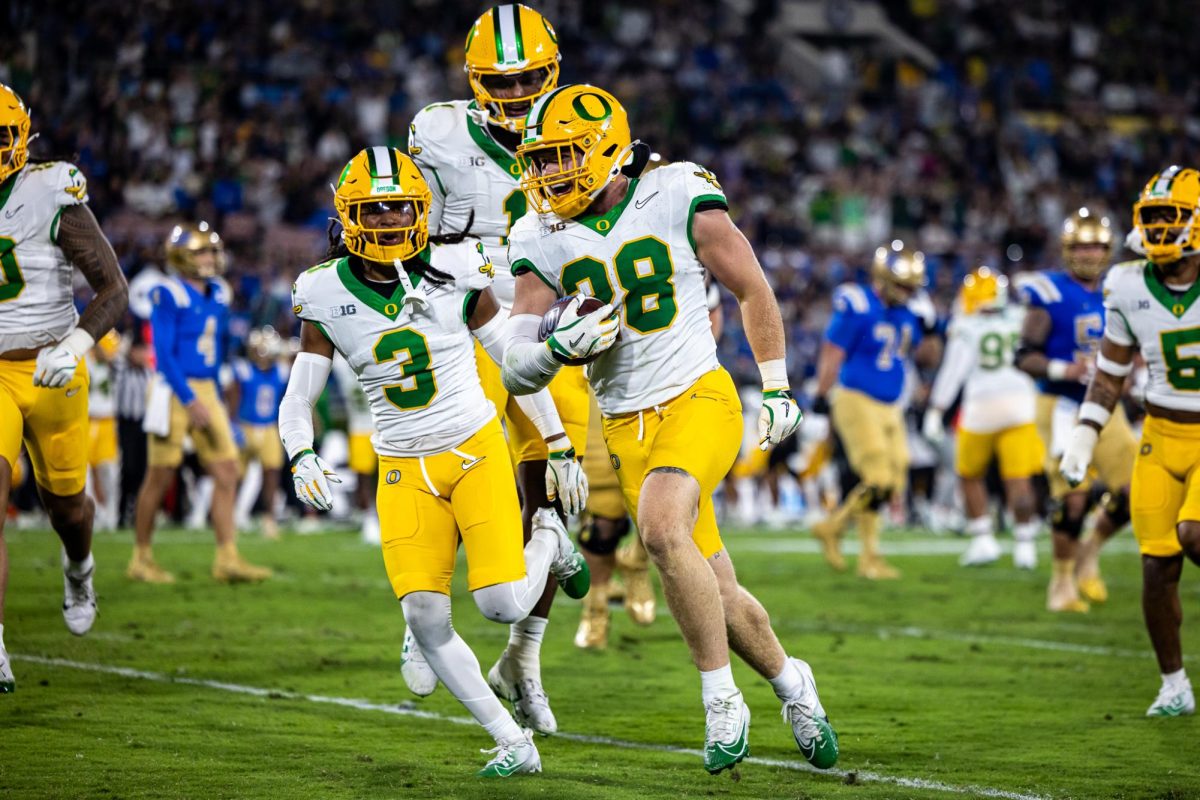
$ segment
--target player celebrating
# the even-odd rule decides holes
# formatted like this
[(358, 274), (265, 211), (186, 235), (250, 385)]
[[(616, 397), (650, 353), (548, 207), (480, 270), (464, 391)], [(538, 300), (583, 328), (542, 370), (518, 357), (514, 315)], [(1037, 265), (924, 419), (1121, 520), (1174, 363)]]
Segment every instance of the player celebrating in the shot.
[[(242, 473), (250, 461), (257, 460), (262, 468), (261, 500), (264, 510), (261, 520), (261, 531), (266, 538), (277, 539), (279, 535), (275, 517), (275, 497), (283, 461), (283, 452), (277, 433), (278, 407), (287, 383), (287, 367), (280, 361), (285, 343), (271, 326), (251, 331), (246, 343), (248, 359), (237, 359), (233, 366), (234, 383), (231, 388), (231, 407), (236, 409), (236, 419), (242, 433), (241, 468)], [(247, 519), (255, 498), (251, 497), (245, 511)]]
[[(707, 308), (704, 268), (739, 298), (745, 327), (764, 379), (764, 405), (760, 419), (760, 446), (765, 447), (795, 432), (801, 415), (788, 390), (783, 329), (775, 298), (748, 243), (729, 219), (724, 194), (714, 174), (692, 163), (678, 162), (642, 175), (650, 148), (631, 141), (625, 109), (610, 93), (588, 85), (560, 87), (533, 104), (519, 151), (525, 192), (536, 214), (523, 217), (513, 228), (509, 252), (518, 287), (503, 371), (505, 387), (515, 394), (531, 392), (549, 383), (565, 362), (599, 355), (587, 372), (604, 418), (604, 435), (628, 508), (661, 578), (667, 602), (701, 674), (706, 720), (705, 768), (714, 773), (735, 765), (747, 755), (750, 714), (730, 671), (729, 646), (773, 685), (802, 752), (812, 764), (825, 769), (837, 761), (838, 743), (819, 700), (809, 665), (784, 654), (761, 604), (739, 584), (717, 528), (711, 493), (733, 465), (741, 438), (741, 407), (731, 377), (719, 364)], [(560, 296), (573, 296), (546, 342), (537, 340), (542, 317)], [(582, 295), (591, 295), (606, 304), (581, 316)]]
[[(523, 4), (499, 5), (481, 15), (470, 29), (465, 46), (465, 68), (475, 99), (432, 104), (417, 114), (410, 129), (409, 151), (432, 189), (430, 230), (451, 233), (466, 230), (480, 238), (497, 269), (492, 291), (506, 313), (511, 309), (515, 285), (507, 259), (507, 238), (514, 223), (526, 213), (528, 203), (519, 185), (520, 171), (515, 154), (531, 103), (557, 86), (560, 55), (554, 29), (542, 15)], [(478, 346), (475, 353), (484, 390), (506, 424), (523, 502), (523, 530), (528, 541), (534, 511), (546, 504), (548, 467), (585, 454), (589, 404), (582, 368), (565, 369), (549, 388), (565, 429), (551, 448), (503, 387), (498, 368)], [(488, 674), (489, 683), (498, 694), (513, 702), (519, 719), (545, 735), (558, 728), (542, 686), (539, 653), (556, 586), (551, 579), (544, 595), (528, 618), (514, 625), (507, 648)], [(420, 656), (415, 652), (403, 672), (411, 690), (426, 695), (435, 685), (419, 674)]]
[(1061, 238), (1064, 269), (1023, 276), (1017, 283), (1027, 307), (1015, 365), (1038, 380), (1042, 394), (1038, 402), (1038, 429), (1049, 453), (1046, 472), (1055, 506), (1051, 517), (1054, 565), (1046, 596), (1049, 611), (1084, 612), (1090, 607), (1087, 601), (1104, 602), (1108, 593), (1099, 573), (1099, 550), (1102, 544), (1129, 521), (1128, 486), (1137, 446), (1123, 410), (1119, 407), (1108, 421), (1096, 453), (1095, 470), (1109, 492), (1087, 540), (1078, 542), (1088, 508), (1089, 480), (1072, 489), (1061, 476), (1056, 466), (1084, 393), (1106, 323), (1100, 285), (1110, 255), (1112, 236), (1110, 221), (1083, 207), (1064, 222)]
[[(79, 362), (113, 326), (128, 306), (127, 286), (114, 253), (88, 206), (86, 179), (74, 165), (61, 162), (27, 163), (31, 124), (29, 111), (13, 90), (0, 83), (0, 239), (0, 512), (7, 509), (15, 464), (24, 441), (42, 503), (63, 546), (64, 597), (62, 611), (68, 629), (77, 636), (89, 632), (96, 615), (91, 546), (94, 505), (85, 492), (89, 432), (87, 367)], [(0, 693), (13, 692), (15, 683), (3, 642), (4, 603), (8, 576), (7, 546), (3, 534), (6, 514), (0, 513)], [(73, 265), (78, 268), (96, 293), (81, 316), (76, 313), (72, 292)]]
[(943, 417), (965, 383), (957, 445), (956, 471), (959, 476), (968, 518), (967, 530), (972, 540), (959, 562), (966, 567), (992, 563), (1000, 557), (1000, 547), (995, 538), (984, 478), (991, 460), (997, 457), (1009, 509), (1015, 520), (1013, 562), (1020, 569), (1035, 569), (1037, 557), (1034, 541), (1038, 523), (1034, 518), (1036, 499), (1030, 478), (1041, 471), (1045, 452), (1035, 426), (1036, 390), (1029, 376), (1013, 367), (1012, 361), (1023, 317), (1022, 308), (1009, 305), (1008, 279), (985, 266), (974, 270), (964, 278), (959, 313), (949, 327), (947, 349), (933, 386), (923, 425), (925, 436), (934, 442), (943, 439)]
[[(451, 627), (450, 585), (460, 535), (468, 562), (468, 585), (481, 612), (491, 620), (514, 623), (525, 617), (543, 592), (550, 569), (570, 596), (581, 597), (588, 589), (588, 571), (555, 512), (535, 514), (532, 537), (522, 553), (519, 505), (510, 461), (496, 411), (483, 392), (474, 363), (472, 337), (498, 358), (503, 354), (506, 315), (499, 307), (489, 287), (493, 267), (478, 243), (429, 245), (427, 221), (431, 192), (414, 163), (398, 150), (375, 146), (357, 154), (341, 173), (334, 200), (344, 231), (332, 259), (301, 274), (294, 287), (294, 311), (302, 319), (301, 346), (281, 409), (280, 432), (292, 463), (298, 498), (317, 509), (330, 510), (329, 480), (338, 479), (313, 450), (312, 406), (325, 386), (335, 349), (350, 363), (368, 396), (377, 432), (372, 442), (379, 457), (378, 507), (385, 565), (409, 629), (434, 673), (497, 741), (496, 755), (479, 774), (498, 777), (541, 770), (537, 749), (488, 688), (473, 652)], [(585, 501), (586, 486), (577, 462), (556, 489), (572, 507)], [(549, 395), (525, 400), (529, 416), (557, 420)]]
[(238, 454), (229, 418), (216, 384), (224, 356), (230, 297), (230, 287), (219, 277), (225, 263), (221, 237), (205, 223), (176, 225), (165, 244), (168, 265), (174, 273), (153, 289), (152, 335), (159, 381), (153, 388), (146, 415), (149, 466), (138, 497), (135, 520), (135, 548), (125, 575), (133, 580), (154, 583), (174, 583), (174, 575), (159, 566), (151, 553), (156, 514), (183, 458), (183, 438), (190, 433), (200, 460), (214, 481), (211, 517), (217, 548), (211, 576), (221, 582), (258, 581), (271, 577), (271, 570), (244, 562), (237, 550), (234, 519), (238, 474)]
[(1182, 615), (1178, 588), (1184, 555), (1200, 566), (1200, 394), (1200, 263), (1200, 171), (1173, 166), (1155, 175), (1142, 191), (1134, 207), (1130, 247), (1146, 259), (1115, 266), (1104, 282), (1104, 304), (1108, 313), (1095, 371), (1061, 462), (1062, 475), (1074, 486), (1082, 483), (1118, 402), (1138, 351), (1149, 367), (1145, 423), (1132, 477), (1131, 514), (1143, 564), (1143, 614), (1162, 674), (1162, 686), (1146, 716), (1176, 716), (1195, 713), (1194, 693), (1184, 670), (1180, 634)]
[(895, 240), (890, 247), (879, 247), (874, 256), (870, 286), (848, 283), (836, 288), (833, 299), (834, 314), (825, 333), (818, 365), (815, 409), (830, 408), (831, 418), (852, 468), (861, 481), (828, 517), (812, 526), (814, 535), (820, 540), (825, 558), (835, 571), (847, 568), (839, 547), (849, 516), (857, 514), (861, 550), (857, 567), (859, 576), (873, 580), (898, 578), (900, 573), (883, 559), (878, 550), (880, 509), (893, 496), (903, 491), (908, 471), (908, 453), (901, 397), (905, 379), (905, 368), (911, 352), (922, 340), (922, 322), (909, 306), (917, 290), (926, 284), (925, 256)]

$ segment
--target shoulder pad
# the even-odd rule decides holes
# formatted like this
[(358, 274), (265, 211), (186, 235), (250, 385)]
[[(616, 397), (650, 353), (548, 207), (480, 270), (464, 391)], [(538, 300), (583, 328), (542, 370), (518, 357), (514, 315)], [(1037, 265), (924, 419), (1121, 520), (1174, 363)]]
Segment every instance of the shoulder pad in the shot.
[(158, 304), (158, 299), (165, 292), (169, 294), (175, 307), (180, 308), (190, 307), (190, 296), (184, 286), (177, 277), (172, 276), (168, 276), (152, 290), (155, 303)]
[(223, 305), (229, 305), (232, 301), (233, 294), (232, 289), (226, 280), (220, 277), (215, 277), (210, 279), (210, 283), (214, 289), (213, 297), (219, 303)]
[(431, 251), (431, 266), (454, 277), (456, 282), (468, 291), (479, 291), (490, 286), (494, 275), (494, 266), (480, 240), (469, 238), (462, 242), (453, 244), (433, 245)]
[(835, 289), (833, 297), (833, 303), (835, 311), (862, 314), (868, 313), (870, 305), (865, 289), (861, 285), (853, 283), (845, 283)]
[(465, 100), (429, 104), (415, 115), (409, 128), (408, 151), (410, 156), (423, 162), (437, 162), (437, 156), (442, 150), (444, 138), (465, 122)]
[(1033, 302), (1039, 305), (1048, 305), (1062, 301), (1062, 293), (1049, 274), (1044, 272), (1019, 273), (1014, 279), (1014, 284), (1021, 298), (1026, 302)]
[(31, 164), (25, 168), (29, 180), (36, 180), (52, 193), (55, 205), (59, 207), (86, 204), (88, 200), (87, 181), (81, 170), (72, 163), (60, 161), (52, 161)]

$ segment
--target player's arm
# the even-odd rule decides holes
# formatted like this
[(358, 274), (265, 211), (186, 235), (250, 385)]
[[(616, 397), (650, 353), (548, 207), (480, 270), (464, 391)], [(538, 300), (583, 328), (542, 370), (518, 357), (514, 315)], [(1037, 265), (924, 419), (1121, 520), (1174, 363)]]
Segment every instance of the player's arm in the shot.
[[(1071, 485), (1080, 484), (1086, 475), (1100, 432), (1108, 421), (1123, 393), (1126, 380), (1133, 368), (1136, 345), (1131, 336), (1126, 344), (1109, 337), (1113, 327), (1109, 325), (1096, 362), (1096, 367), (1080, 410), (1078, 420), (1072, 431), (1060, 464), (1060, 471)], [(1117, 316), (1110, 311), (1109, 318)]]
[(292, 368), (284, 396), (280, 403), (278, 427), (281, 439), (289, 458), (297, 497), (305, 504), (318, 510), (331, 510), (333, 497), (329, 482), (341, 483), (340, 477), (314, 451), (313, 409), (325, 387), (332, 367), (333, 345), (315, 325), (303, 321), (301, 329), (301, 348)]
[(79, 361), (120, 319), (128, 306), (128, 286), (116, 256), (93, 214), (85, 204), (63, 206), (55, 239), (63, 253), (81, 272), (95, 293), (85, 309), (76, 327), (56, 345), (39, 351), (34, 378), (34, 385), (60, 389), (72, 380)]
[(798, 428), (803, 416), (791, 394), (786, 364), (786, 350), (783, 323), (776, 298), (749, 243), (724, 210), (713, 208), (696, 214), (692, 223), (692, 234), (697, 258), (716, 280), (732, 292), (739, 304), (744, 330), (760, 371), (763, 386), (764, 400), (759, 420), (759, 447), (764, 449), (783, 440)]
[[(588, 490), (587, 481), (549, 391), (542, 389), (531, 394), (513, 396), (519, 408), (533, 424), (546, 444), (548, 451), (546, 478), (547, 498), (552, 501), (560, 498), (567, 514), (580, 514), (586, 503)], [(503, 365), (507, 339), (507, 315), (489, 287), (473, 294), (473, 299), (468, 301), (468, 328), (496, 364)]]
[(578, 314), (579, 299), (564, 308), (554, 333), (545, 341), (539, 341), (538, 331), (542, 318), (558, 298), (557, 292), (530, 269), (520, 270), (520, 259), (512, 261), (517, 276), (514, 305), (507, 324), (507, 341), (502, 368), (502, 380), (506, 390), (515, 396), (526, 395), (544, 389), (566, 361), (600, 352), (612, 346), (619, 332), (618, 314), (610, 303), (583, 315)]
[(1058, 359), (1051, 359), (1045, 354), (1046, 345), (1053, 327), (1053, 322), (1049, 311), (1043, 307), (1029, 306), (1024, 317), (1019, 345), (1015, 357), (1015, 366), (1036, 379), (1047, 379), (1053, 381), (1084, 381), (1087, 376), (1088, 368), (1086, 364)]
[(970, 337), (960, 331), (951, 333), (945, 351), (943, 360), (932, 385), (928, 405), (923, 422), (923, 434), (930, 440), (937, 441), (944, 437), (943, 422), (943, 414), (953, 403), (976, 361), (977, 347)]

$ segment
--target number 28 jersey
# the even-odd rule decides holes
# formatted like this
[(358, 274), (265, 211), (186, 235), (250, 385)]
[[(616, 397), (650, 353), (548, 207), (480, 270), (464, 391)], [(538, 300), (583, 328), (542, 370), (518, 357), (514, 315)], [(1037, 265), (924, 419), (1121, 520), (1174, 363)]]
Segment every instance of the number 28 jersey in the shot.
[(333, 259), (301, 273), (293, 287), (293, 312), (301, 319), (320, 329), (349, 364), (366, 394), (375, 425), (372, 444), (381, 455), (401, 457), (423, 456), (445, 452), (467, 440), (496, 415), (494, 407), (484, 394), (476, 367), (473, 338), (465, 321), (472, 295), (489, 287), (492, 266), (477, 242), (449, 245), (432, 245), (416, 257), (454, 278), (445, 284), (411, 273), (414, 290), (425, 302), (407, 298), (401, 284), (388, 299), (362, 282), (351, 270), (348, 258)]
[(649, 409), (679, 395), (704, 374), (719, 366), (709, 318), (703, 268), (696, 255), (692, 229), (694, 213), (711, 208), (728, 208), (723, 191), (713, 174), (693, 163), (676, 162), (631, 180), (625, 199), (603, 216), (587, 215), (565, 221), (554, 215), (527, 214), (513, 228), (509, 243), (509, 257), (513, 273), (533, 272), (560, 296), (582, 294), (615, 304), (621, 316), (621, 332), (616, 344), (586, 368), (601, 411), (607, 416)]
[(1104, 336), (1120, 346), (1138, 346), (1150, 372), (1145, 400), (1160, 407), (1179, 410), (1200, 411), (1200, 302), (1200, 280), (1184, 292), (1174, 292), (1166, 286), (1153, 265), (1146, 261), (1133, 261), (1113, 266), (1106, 277), (1103, 289), (1105, 307), (1108, 312)]

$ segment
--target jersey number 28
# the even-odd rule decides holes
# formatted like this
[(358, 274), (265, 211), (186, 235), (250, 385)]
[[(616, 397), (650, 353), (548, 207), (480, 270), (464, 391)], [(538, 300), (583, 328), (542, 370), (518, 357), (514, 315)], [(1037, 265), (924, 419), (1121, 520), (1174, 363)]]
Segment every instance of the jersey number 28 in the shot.
[[(626, 324), (635, 331), (646, 334), (665, 329), (672, 323), (677, 313), (677, 306), (674, 296), (674, 267), (668, 246), (656, 237), (648, 236), (625, 243), (612, 258), (617, 281), (625, 293), (623, 300)], [(605, 263), (591, 257), (584, 257), (570, 263), (563, 268), (561, 281), (566, 294), (575, 294), (586, 286), (589, 294), (606, 303), (612, 302), (615, 294)]]

